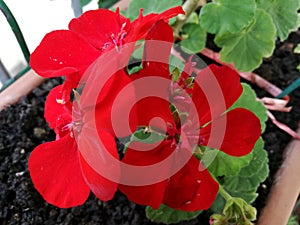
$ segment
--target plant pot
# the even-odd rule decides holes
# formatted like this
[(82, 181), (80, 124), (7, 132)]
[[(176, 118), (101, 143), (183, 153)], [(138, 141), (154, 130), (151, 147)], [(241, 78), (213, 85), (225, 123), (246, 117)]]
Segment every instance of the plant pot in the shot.
[[(284, 155), (284, 160), (281, 167), (277, 173), (266, 205), (258, 221), (257, 225), (268, 225), (272, 224), (281, 225), (286, 225), (291, 214), (292, 213), (300, 192), (300, 181), (299, 177), (300, 171), (300, 140), (294, 140), (286, 147)], [(300, 133), (300, 130), (297, 132)]]
[(3, 91), (0, 94), (0, 110), (2, 110), (8, 106), (14, 104), (20, 100), (22, 96), (24, 96), (31, 92), (34, 88), (40, 85), (44, 80), (45, 79), (41, 77), (36, 74), (33, 70), (29, 70), (29, 71), (11, 85)]

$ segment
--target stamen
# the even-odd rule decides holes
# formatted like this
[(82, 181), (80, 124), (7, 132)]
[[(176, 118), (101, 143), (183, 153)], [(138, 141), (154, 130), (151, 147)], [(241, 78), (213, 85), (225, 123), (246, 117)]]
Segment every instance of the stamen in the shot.
[(110, 33), (110, 35), (107, 35), (107, 37), (109, 41), (104, 44), (102, 48), (101, 46), (101, 51), (103, 51), (107, 49), (111, 44), (112, 43), (115, 47), (117, 52), (118, 50), (119, 52), (119, 48), (122, 47), (123, 43), (123, 39), (126, 37), (127, 33), (125, 30), (127, 23), (128, 22), (124, 22), (121, 26), (120, 31), (116, 36), (114, 33)]
[(66, 102), (62, 99), (56, 99), (56, 102), (59, 104), (64, 105)]
[(61, 128), (61, 131), (64, 131), (71, 130), (72, 126), (72, 123), (68, 123), (70, 124), (67, 124)]

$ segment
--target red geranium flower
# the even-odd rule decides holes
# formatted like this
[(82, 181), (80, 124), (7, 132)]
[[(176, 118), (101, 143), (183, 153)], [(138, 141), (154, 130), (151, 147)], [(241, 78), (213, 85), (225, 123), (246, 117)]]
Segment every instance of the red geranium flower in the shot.
[[(232, 156), (240, 156), (248, 154), (253, 148), (261, 133), (260, 121), (253, 113), (245, 109), (239, 108), (227, 112), (228, 108), (238, 99), (242, 92), (242, 87), (240, 83), (238, 74), (233, 70), (224, 66), (211, 65), (197, 74), (193, 87), (184, 86), (187, 77), (185, 72), (177, 83), (172, 83), (171, 77), (167, 63), (149, 61), (146, 59), (155, 59), (157, 54), (168, 63), (170, 45), (163, 50), (169, 50), (161, 52), (161, 46), (146, 42), (144, 56), (143, 69), (130, 77), (136, 82), (146, 78), (153, 78), (154, 82), (138, 83), (143, 85), (136, 87), (136, 95), (140, 97), (145, 89), (151, 93), (156, 91), (160, 97), (152, 96), (144, 98), (137, 102), (138, 116), (138, 124), (143, 127), (147, 127), (149, 131), (158, 132), (164, 131), (165, 138), (160, 144), (150, 151), (144, 151), (136, 150), (137, 143), (133, 142), (127, 149), (122, 162), (137, 166), (149, 166), (164, 160), (172, 154), (176, 154), (174, 159), (179, 161), (182, 156), (190, 153), (190, 158), (183, 167), (168, 179), (156, 183), (143, 186), (119, 185), (120, 190), (131, 200), (139, 204), (148, 205), (156, 209), (163, 203), (172, 208), (187, 211), (195, 211), (209, 208), (214, 200), (218, 191), (218, 185), (196, 157), (192, 155), (195, 146), (207, 146), (218, 149)], [(160, 20), (147, 35), (146, 40), (158, 40), (173, 43), (172, 29), (164, 22)], [(204, 90), (197, 84), (203, 84), (207, 87), (214, 87), (212, 81), (217, 83), (224, 99), (224, 108), (216, 98), (212, 105), (209, 101)], [(219, 136), (211, 136), (212, 125), (220, 123), (226, 117), (226, 123), (223, 140), (218, 145)], [(181, 108), (171, 112), (169, 100), (173, 104), (174, 95)], [(188, 88), (187, 95), (180, 95), (181, 91), (176, 91), (176, 87)], [(171, 81), (164, 83), (159, 81), (158, 77)], [(158, 116), (161, 120), (152, 120)], [(170, 169), (173, 165), (169, 165), (166, 170)], [(190, 108), (185, 104), (189, 102)], [(180, 105), (180, 100), (185, 103)], [(155, 177), (160, 174), (153, 174)], [(158, 173), (163, 171), (154, 171)], [(191, 105), (195, 106), (194, 110)]]
[(47, 78), (61, 76), (66, 76), (66, 81), (64, 87), (63, 99), (67, 101), (70, 90), (76, 87), (86, 69), (90, 65), (105, 51), (115, 48), (119, 52), (124, 44), (137, 41), (144, 38), (148, 31), (155, 22), (162, 19), (166, 20), (184, 12), (181, 7), (174, 7), (160, 14), (150, 14), (143, 17), (141, 9), (140, 16), (132, 22), (127, 18), (120, 15), (118, 10), (114, 12), (104, 9), (92, 10), (86, 12), (78, 18), (72, 20), (69, 24), (69, 30), (58, 30), (48, 33), (43, 39), (40, 44), (31, 55), (30, 62), (30, 66), (40, 75)]
[[(81, 130), (91, 120), (88, 109), (82, 109), (77, 99), (62, 105), (59, 99), (64, 86), (60, 85), (51, 90), (47, 98), (45, 105), (45, 118), (51, 128), (53, 128), (56, 134), (56, 140), (54, 141), (42, 144), (36, 147), (30, 155), (28, 164), (31, 177), (35, 187), (47, 202), (59, 207), (64, 208), (76, 206), (84, 203), (89, 196), (90, 190), (100, 199), (104, 201), (112, 199), (117, 189), (118, 184), (100, 175), (88, 164), (78, 148), (75, 136), (80, 134)], [(119, 91), (130, 82), (129, 77), (121, 70), (111, 77), (100, 92), (95, 110), (95, 114), (97, 122), (97, 131), (108, 152), (119, 161), (115, 140), (115, 136), (110, 119), (110, 113), (112, 109), (112, 104)], [(112, 102), (107, 102), (107, 98), (101, 98), (107, 95)]]

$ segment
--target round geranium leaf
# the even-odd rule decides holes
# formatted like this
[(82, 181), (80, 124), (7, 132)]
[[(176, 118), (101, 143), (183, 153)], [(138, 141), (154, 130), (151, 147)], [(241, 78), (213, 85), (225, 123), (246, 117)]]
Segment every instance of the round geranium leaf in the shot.
[(252, 159), (248, 165), (242, 168), (238, 174), (234, 176), (229, 176), (224, 179), (224, 187), (230, 192), (236, 193), (232, 196), (241, 197), (238, 193), (251, 192), (255, 193), (261, 182), (263, 182), (267, 177), (269, 173), (267, 152), (263, 149), (264, 143), (261, 137), (257, 142), (253, 150), (253, 155)]
[(299, 2), (294, 0), (258, 0), (257, 2), (257, 6), (262, 9), (263, 9), (271, 16), (276, 27), (277, 32), (277, 36), (279, 37), (281, 41), (283, 41), (288, 37), (289, 33), (297, 27), (298, 15), (297, 13), (298, 7)]
[(147, 208), (146, 206), (146, 216), (152, 221), (159, 223), (170, 224), (177, 223), (182, 222), (180, 221), (190, 220), (198, 216), (202, 211), (190, 212), (189, 212), (178, 210), (173, 209), (163, 204), (156, 210), (148, 206)]
[(254, 0), (241, 0), (237, 1), (227, 0), (217, 0), (203, 6), (200, 12), (200, 22), (203, 27), (207, 32), (215, 34), (221, 34), (229, 32), (233, 33), (241, 31), (243, 27), (247, 26), (254, 17), (256, 5)]
[(257, 9), (254, 19), (249, 26), (245, 28), (241, 31), (237, 33), (228, 33), (224, 35), (217, 35), (215, 39), (215, 43), (220, 47), (222, 47), (220, 54), (222, 61), (228, 63), (234, 63), (236, 69), (243, 71), (251, 71), (256, 68), (261, 64), (263, 57), (269, 57), (272, 53), (275, 47), (274, 41), (276, 32), (275, 27), (271, 18), (264, 10)]
[(185, 48), (183, 49), (191, 53), (197, 53), (201, 51), (205, 46), (206, 42), (206, 33), (204, 29), (198, 24), (194, 23), (188, 23), (184, 25), (182, 29), (184, 39), (178, 44)]
[(222, 176), (232, 176), (238, 174), (241, 169), (249, 164), (252, 158), (252, 153), (250, 153), (244, 156), (238, 157), (228, 155), (225, 153), (216, 149), (211, 149), (207, 147), (201, 162), (205, 165), (212, 174), (217, 177)]

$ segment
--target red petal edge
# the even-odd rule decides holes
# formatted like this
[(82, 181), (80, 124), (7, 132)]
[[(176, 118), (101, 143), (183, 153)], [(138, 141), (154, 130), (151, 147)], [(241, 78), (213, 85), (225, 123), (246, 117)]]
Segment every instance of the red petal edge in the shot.
[[(240, 78), (237, 72), (230, 68), (226, 66), (218, 66), (213, 64), (201, 71), (197, 76), (195, 80), (192, 96), (192, 99), (196, 107), (199, 117), (201, 125), (205, 124), (215, 118), (219, 116), (227, 110), (240, 96), (242, 92), (242, 87), (240, 83)], [(215, 113), (212, 116), (212, 110)], [(221, 105), (220, 102), (225, 102)], [(201, 84), (202, 88), (199, 86)], [(210, 102), (207, 100), (210, 99)]]
[(212, 178), (208, 170), (204, 169), (198, 160), (193, 156), (188, 162), (181, 170), (171, 177), (166, 190), (164, 198), (163, 203), (170, 207), (178, 210), (189, 211), (194, 211), (205, 210), (209, 208), (212, 204), (215, 199), (218, 192), (219, 187), (217, 182)]
[[(96, 196), (98, 198), (103, 201), (107, 201), (112, 199), (114, 195), (117, 190), (118, 184), (104, 177), (100, 174), (95, 171), (88, 163), (80, 153), (80, 161), (83, 174), (87, 184), (91, 190)], [(118, 161), (118, 155), (115, 140), (113, 136), (106, 132), (100, 132), (99, 134), (105, 146), (105, 151), (108, 150), (110, 154), (116, 158)], [(94, 149), (90, 149), (88, 145), (84, 145), (88, 149), (84, 149), (85, 151), (93, 153), (92, 152), (96, 150)], [(108, 166), (104, 169), (111, 171), (113, 169)], [(103, 166), (105, 164), (100, 161), (97, 163), (102, 163)], [(116, 172), (118, 171), (113, 171)]]
[[(30, 67), (40, 75), (47, 78), (61, 76), (73, 76), (78, 73), (82, 74), (89, 65), (99, 56), (101, 52), (96, 49), (91, 45), (74, 33), (68, 30), (57, 30), (46, 34), (39, 45), (34, 51), (31, 55), (30, 60)], [(75, 79), (79, 80), (78, 78)]]
[[(262, 131), (259, 119), (257, 118), (255, 114), (248, 110), (243, 108), (237, 108), (230, 111), (223, 116), (224, 118), (226, 115), (226, 128), (224, 137), (220, 148), (218, 144), (221, 137), (212, 137), (210, 136), (211, 124), (208, 125), (200, 130), (200, 134), (204, 141), (203, 145), (207, 145), (210, 137), (212, 142), (210, 142), (209, 147), (215, 148), (219, 149), (227, 154), (234, 156), (242, 156), (250, 153), (259, 137), (260, 137)], [(217, 123), (223, 118), (219, 118), (212, 122)]]
[(29, 158), (28, 165), (31, 178), (35, 187), (47, 202), (61, 208), (65, 208), (77, 206), (83, 204), (89, 196), (90, 191), (82, 175), (79, 160), (79, 153), (74, 139), (67, 135), (63, 138), (56, 141), (45, 143), (38, 146), (34, 149)]

